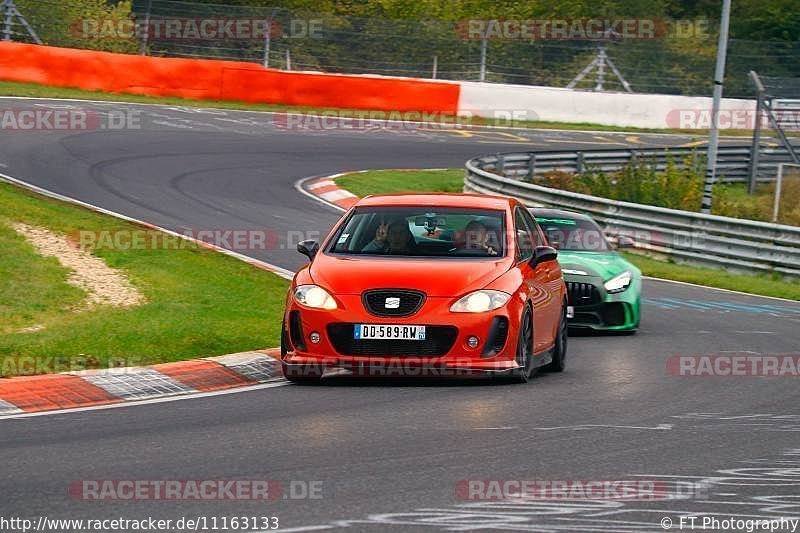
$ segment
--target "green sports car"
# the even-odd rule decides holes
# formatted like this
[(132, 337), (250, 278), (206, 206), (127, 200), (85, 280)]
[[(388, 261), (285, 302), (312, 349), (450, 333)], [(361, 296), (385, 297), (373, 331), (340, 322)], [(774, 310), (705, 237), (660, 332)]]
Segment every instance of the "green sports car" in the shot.
[[(595, 330), (624, 331), (634, 331), (639, 327), (642, 284), (641, 271), (628, 261), (612, 247), (598, 224), (588, 216), (570, 211), (542, 208), (530, 208), (531, 212), (548, 238), (549, 244), (559, 250), (558, 258), (568, 290), (569, 307), (568, 312), (570, 328), (589, 328)], [(633, 242), (629, 237), (619, 237), (618, 247), (632, 246)]]

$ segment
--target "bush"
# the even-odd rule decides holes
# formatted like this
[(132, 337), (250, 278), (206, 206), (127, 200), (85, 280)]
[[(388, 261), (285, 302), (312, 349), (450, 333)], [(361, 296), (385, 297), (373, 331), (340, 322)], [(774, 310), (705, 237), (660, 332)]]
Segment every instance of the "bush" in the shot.
[(682, 165), (677, 165), (673, 158), (668, 158), (665, 168), (659, 172), (653, 162), (641, 159), (633, 160), (621, 170), (610, 174), (592, 169), (577, 175), (561, 172), (552, 172), (535, 178), (534, 183), (545, 186), (589, 194), (616, 200), (694, 211), (699, 209), (702, 197), (704, 169), (704, 158), (694, 153), (686, 157)]
[[(617, 172), (609, 173), (591, 169), (580, 174), (555, 171), (535, 177), (533, 183), (543, 186), (617, 200), (696, 212), (701, 208), (705, 171), (705, 156), (694, 153), (685, 158), (680, 166), (670, 157), (663, 170), (658, 170), (652, 161), (634, 160)], [(718, 183), (714, 189), (712, 213), (718, 215), (751, 220), (771, 221), (775, 188), (775, 183), (759, 185), (754, 195), (748, 195), (746, 184), (732, 184)], [(800, 226), (800, 175), (784, 177), (779, 222), (785, 224)]]

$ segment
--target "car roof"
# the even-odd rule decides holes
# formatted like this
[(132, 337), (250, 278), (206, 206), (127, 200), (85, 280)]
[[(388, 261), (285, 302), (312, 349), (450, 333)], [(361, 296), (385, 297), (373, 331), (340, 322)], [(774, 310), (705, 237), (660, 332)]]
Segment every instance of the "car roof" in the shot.
[(561, 218), (574, 219), (593, 220), (590, 216), (580, 213), (574, 211), (549, 208), (529, 208), (529, 210), (534, 217), (539, 218)]
[(356, 205), (357, 207), (398, 206), (426, 206), (449, 207), (470, 207), (474, 208), (504, 210), (518, 203), (519, 201), (506, 197), (464, 193), (430, 194), (408, 193), (396, 194), (368, 196), (360, 200)]

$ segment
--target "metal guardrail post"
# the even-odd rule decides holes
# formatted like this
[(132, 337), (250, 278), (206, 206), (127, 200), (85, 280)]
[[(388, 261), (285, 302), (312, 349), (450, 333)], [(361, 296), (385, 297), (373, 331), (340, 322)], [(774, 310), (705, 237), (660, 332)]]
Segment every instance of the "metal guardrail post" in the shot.
[(504, 176), (505, 174), (505, 159), (503, 155), (504, 154), (497, 154), (496, 159), (497, 157), (496, 167), (495, 167), (498, 174)]
[(536, 166), (536, 153), (530, 153), (529, 155), (528, 168), (527, 179), (532, 182), (535, 178)]
[(585, 157), (583, 151), (579, 151), (575, 153), (577, 153), (576, 166), (576, 173), (580, 173), (584, 172), (585, 166)]

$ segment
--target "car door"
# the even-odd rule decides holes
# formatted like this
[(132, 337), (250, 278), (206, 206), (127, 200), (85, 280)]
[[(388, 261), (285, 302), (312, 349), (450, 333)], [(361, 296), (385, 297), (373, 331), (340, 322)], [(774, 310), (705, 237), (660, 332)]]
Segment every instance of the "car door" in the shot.
[[(563, 299), (565, 292), (562, 272), (558, 261), (551, 261), (540, 266), (544, 267), (545, 277), (544, 282), (548, 296), (547, 312), (546, 310), (548, 332), (552, 332), (552, 338), (548, 345), (554, 343), (557, 332), (558, 325), (562, 311)], [(531, 214), (527, 210), (523, 210), (523, 217), (533, 233), (536, 247), (549, 245), (540, 227)]]
[(526, 287), (529, 299), (533, 305), (534, 331), (534, 353), (538, 354), (552, 346), (553, 336), (551, 332), (552, 321), (549, 317), (548, 278), (550, 277), (549, 266), (545, 263), (532, 268), (531, 263), (536, 246), (537, 236), (525, 219), (525, 212), (524, 208), (516, 207), (514, 220), (518, 267), (523, 277), (523, 282)]

